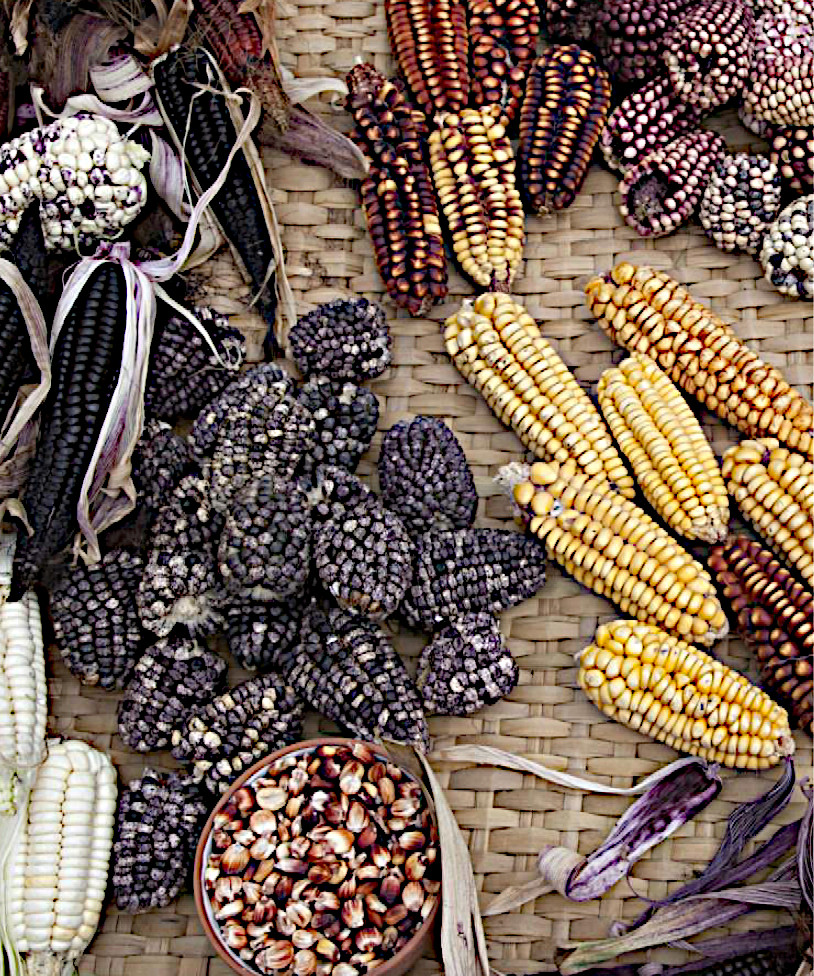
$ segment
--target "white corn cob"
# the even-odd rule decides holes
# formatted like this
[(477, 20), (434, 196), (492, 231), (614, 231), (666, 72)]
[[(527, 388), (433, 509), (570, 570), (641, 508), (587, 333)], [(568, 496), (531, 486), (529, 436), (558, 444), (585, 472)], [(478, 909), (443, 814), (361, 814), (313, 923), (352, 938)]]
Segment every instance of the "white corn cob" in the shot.
[(24, 957), (27, 976), (67, 976), (91, 940), (97, 928), (104, 899), (113, 840), (117, 794), (116, 773), (108, 757), (79, 740), (49, 741), (48, 757), (38, 771), (30, 794), (27, 818), (4, 871), (3, 885), (5, 948), (9, 958)]

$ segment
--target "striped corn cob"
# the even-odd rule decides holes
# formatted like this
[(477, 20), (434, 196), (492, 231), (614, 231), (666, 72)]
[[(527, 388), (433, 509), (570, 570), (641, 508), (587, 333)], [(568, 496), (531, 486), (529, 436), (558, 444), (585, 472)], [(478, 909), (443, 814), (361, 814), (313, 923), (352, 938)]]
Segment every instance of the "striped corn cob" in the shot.
[(741, 511), (782, 560), (799, 574), (809, 587), (814, 586), (814, 464), (805, 457), (781, 446), (776, 439), (744, 441), (728, 450), (723, 457), (722, 468), (728, 489)]
[(106, 755), (79, 741), (50, 741), (46, 760), (38, 770), (29, 801), (27, 820), (11, 855), (4, 893), (5, 917), (4, 947), (13, 960), (14, 952), (23, 954), (29, 976), (75, 971), (75, 964), (96, 932), (104, 900), (113, 839), (117, 792), (115, 769)]
[(728, 496), (718, 464), (697, 420), (677, 389), (649, 357), (635, 353), (616, 367), (606, 370), (600, 378), (597, 391), (600, 408), (616, 441), (631, 465), (644, 495), (663, 520), (677, 533), (689, 539), (699, 539), (713, 544), (726, 536), (729, 514)]
[(615, 493), (602, 478), (588, 478), (571, 460), (563, 464), (537, 462), (530, 469), (512, 465), (502, 475), (502, 481), (514, 483), (513, 494), (523, 521), (531, 533), (544, 542), (550, 558), (556, 560), (577, 581), (617, 604), (623, 612), (698, 644), (709, 645), (728, 633), (727, 621), (709, 574), (672, 537), (632, 502)]
[(598, 412), (525, 308), (505, 294), (489, 293), (463, 303), (460, 310), (446, 321), (444, 338), (447, 351), (460, 372), (484, 397), (497, 416), (514, 430), (527, 449), (537, 456), (562, 461), (572, 457), (587, 475), (604, 477), (614, 483), (624, 496), (633, 497), (634, 484)]
[(444, 112), (459, 112), (468, 104), (470, 89), (469, 66), (469, 44), (465, 0), (387, 0), (384, 4), (390, 45), (401, 72), (419, 108), (429, 117)]
[(428, 141), (431, 172), (455, 256), (465, 275), (482, 288), (507, 291), (520, 266), (524, 236), (524, 217), (520, 195), (515, 184), (515, 163), (512, 148), (504, 127), (498, 120), (499, 110), (492, 109), (465, 109), (459, 113), (441, 113)]
[(415, 315), (423, 314), (447, 293), (446, 261), (437, 206), (423, 152), (424, 125), (406, 99), (401, 86), (388, 80), (368, 64), (356, 65), (347, 78), (349, 91), (347, 106), (354, 120), (353, 138), (368, 161), (371, 170), (361, 186), (361, 196), (378, 270), (393, 301)]
[(758, 543), (743, 536), (735, 536), (710, 552), (709, 563), (720, 589), (735, 614), (739, 631), (754, 648), (765, 684), (791, 712), (798, 725), (811, 736), (814, 732), (814, 595), (799, 582)]
[(528, 204), (534, 212), (541, 215), (570, 206), (582, 186), (609, 109), (611, 91), (609, 78), (592, 54), (575, 45), (551, 47), (533, 64), (529, 73), (521, 114), (518, 165), (521, 187)]
[(598, 628), (593, 642), (578, 655), (580, 688), (605, 715), (644, 733), (676, 749), (731, 768), (759, 770), (771, 767), (794, 752), (795, 746), (788, 724), (787, 713), (744, 677), (709, 655), (654, 626), (631, 620), (617, 620)]
[(605, 275), (591, 279), (586, 287), (588, 306), (607, 336), (630, 351), (648, 354), (685, 392), (696, 397), (706, 408), (752, 437), (770, 435), (807, 456), (812, 450), (814, 423), (813, 407), (785, 381), (781, 373), (748, 348), (715, 314), (693, 299), (687, 290), (665, 273), (646, 267), (638, 267), (622, 262)]
[(17, 809), (21, 788), (31, 782), (33, 771), (45, 756), (45, 731), (47, 704), (43, 638), (38, 599), (34, 591), (29, 591), (18, 601), (1, 603), (0, 608), (0, 732), (0, 816), (14, 814)]

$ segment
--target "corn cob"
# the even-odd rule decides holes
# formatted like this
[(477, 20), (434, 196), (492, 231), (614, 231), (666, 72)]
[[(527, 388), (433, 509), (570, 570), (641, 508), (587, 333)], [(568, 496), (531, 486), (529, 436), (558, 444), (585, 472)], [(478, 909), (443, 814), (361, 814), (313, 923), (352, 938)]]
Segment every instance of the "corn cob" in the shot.
[(354, 120), (353, 137), (371, 166), (368, 176), (361, 184), (361, 198), (379, 272), (391, 299), (414, 315), (424, 314), (447, 293), (446, 261), (437, 206), (423, 152), (424, 125), (407, 101), (400, 86), (386, 79), (369, 64), (356, 65), (347, 78), (349, 91), (347, 106)]
[(779, 169), (782, 179), (786, 181), (789, 187), (796, 192), (802, 194), (814, 192), (814, 128), (795, 127), (787, 129), (781, 128), (770, 134), (771, 146), (770, 159)]
[(655, 738), (673, 748), (731, 768), (758, 770), (768, 768), (794, 753), (795, 746), (788, 724), (787, 713), (744, 677), (702, 651), (654, 626), (631, 620), (617, 620), (599, 627), (592, 643), (578, 655), (578, 682), (588, 697), (605, 715)]
[(314, 440), (303, 462), (304, 473), (309, 474), (315, 467), (324, 464), (344, 467), (353, 472), (373, 440), (379, 420), (379, 400), (372, 391), (349, 381), (337, 381), (325, 376), (313, 376), (303, 384), (298, 396), (298, 402), (307, 409), (314, 419)]
[(814, 595), (799, 582), (758, 543), (743, 536), (729, 538), (725, 545), (715, 547), (710, 554), (709, 563), (720, 589), (735, 614), (739, 631), (753, 646), (760, 665), (762, 680), (783, 704), (787, 704), (798, 725), (811, 735), (814, 731)]
[(622, 83), (652, 79), (663, 73), (663, 58), (666, 35), (673, 25), (680, 23), (696, 0), (601, 0), (594, 17), (589, 20), (585, 40), (597, 45), (604, 65), (614, 78)]
[(527, 0), (469, 0), (468, 4), (471, 63), (471, 104), (481, 107), (496, 105), (502, 110), (501, 121), (507, 125), (512, 123), (522, 97), (526, 75), (533, 59), (540, 26), (540, 14), (538, 4)]
[(772, 436), (805, 455), (811, 453), (814, 411), (809, 403), (787, 383), (777, 369), (765, 363), (750, 349), (713, 313), (691, 297), (688, 291), (662, 271), (621, 263), (606, 275), (592, 279), (586, 287), (588, 305), (602, 328), (611, 339), (629, 350), (648, 354), (670, 378), (687, 393), (695, 397), (709, 410), (750, 436)]
[(533, 64), (529, 73), (521, 114), (518, 165), (521, 187), (528, 204), (534, 212), (541, 215), (570, 206), (584, 183), (593, 154), (609, 110), (611, 90), (608, 76), (591, 53), (573, 45), (551, 47)]
[(782, 189), (780, 174), (775, 164), (765, 156), (739, 153), (732, 155), (726, 154), (714, 167), (700, 204), (699, 220), (707, 236), (721, 249), (728, 252), (740, 250), (755, 254), (759, 251), (766, 229), (776, 217), (780, 208)]
[(50, 741), (46, 760), (38, 771), (29, 800), (27, 820), (12, 853), (4, 893), (6, 922), (3, 947), (13, 961), (15, 952), (23, 955), (30, 976), (75, 972), (75, 964), (91, 940), (99, 922), (106, 886), (113, 840), (117, 790), (115, 770), (108, 757), (80, 741)]
[(608, 478), (626, 497), (634, 497), (634, 483), (619, 455), (599, 413), (525, 308), (506, 295), (494, 293), (480, 296), (473, 302), (465, 300), (460, 310), (446, 321), (444, 336), (447, 352), (461, 373), (484, 397), (497, 416), (514, 430), (527, 449), (537, 456), (563, 461), (571, 456), (588, 475)]
[(537, 462), (530, 469), (512, 465), (500, 477), (510, 484), (523, 521), (530, 532), (544, 543), (549, 555), (577, 581), (617, 604), (623, 612), (699, 644), (710, 645), (728, 632), (727, 620), (708, 572), (669, 535), (632, 502), (615, 493), (602, 479), (589, 479), (571, 460), (563, 464)]
[(137, 505), (139, 512), (143, 514), (147, 530), (151, 527), (160, 511), (167, 503), (170, 496), (182, 479), (196, 469), (192, 447), (187, 439), (175, 433), (166, 422), (151, 420), (145, 423), (142, 435), (133, 453), (132, 464), (133, 483), (137, 493)]
[(782, 294), (801, 300), (811, 300), (814, 296), (814, 209), (814, 193), (794, 200), (782, 210), (775, 221), (767, 228), (759, 254), (759, 260), (764, 272), (764, 277)]
[(47, 704), (43, 637), (38, 599), (34, 591), (28, 591), (19, 601), (0, 604), (0, 695), (3, 700), (0, 709), (0, 816), (14, 815), (17, 810), (21, 791), (32, 781), (34, 768), (44, 759)]
[(419, 108), (430, 118), (440, 112), (459, 112), (468, 104), (470, 89), (469, 66), (469, 43), (465, 0), (384, 0), (389, 41), (400, 70)]
[(635, 353), (616, 367), (605, 371), (600, 378), (597, 390), (599, 405), (613, 435), (632, 467), (644, 495), (663, 520), (677, 533), (689, 539), (699, 539), (713, 544), (726, 536), (729, 514), (728, 497), (718, 464), (695, 416), (668, 377), (646, 355)]
[(814, 464), (805, 457), (782, 446), (773, 437), (760, 440), (744, 441), (724, 453), (722, 469), (729, 491), (744, 515), (783, 561), (800, 575), (809, 587), (814, 586)]
[(524, 238), (524, 216), (520, 196), (515, 184), (515, 163), (512, 148), (504, 127), (498, 120), (498, 110), (493, 109), (465, 109), (458, 114), (442, 113), (428, 139), (431, 172), (455, 256), (465, 275), (482, 288), (507, 291), (519, 268)]
[(298, 640), (306, 599), (291, 599), (281, 602), (268, 601), (236, 602), (232, 601), (226, 609), (226, 623), (224, 635), (231, 655), (241, 667), (252, 670), (268, 671), (275, 667), (280, 653), (291, 647)]

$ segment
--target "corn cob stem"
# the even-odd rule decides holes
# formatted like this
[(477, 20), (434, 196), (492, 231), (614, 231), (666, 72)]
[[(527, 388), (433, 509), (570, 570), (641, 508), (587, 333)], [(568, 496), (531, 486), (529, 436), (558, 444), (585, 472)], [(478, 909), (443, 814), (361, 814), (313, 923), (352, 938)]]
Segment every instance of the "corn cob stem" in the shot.
[(593, 642), (579, 654), (579, 683), (586, 695), (605, 715), (677, 749), (732, 768), (757, 770), (768, 768), (795, 752), (786, 712), (741, 675), (715, 659), (654, 626), (630, 620), (618, 620), (598, 628)]

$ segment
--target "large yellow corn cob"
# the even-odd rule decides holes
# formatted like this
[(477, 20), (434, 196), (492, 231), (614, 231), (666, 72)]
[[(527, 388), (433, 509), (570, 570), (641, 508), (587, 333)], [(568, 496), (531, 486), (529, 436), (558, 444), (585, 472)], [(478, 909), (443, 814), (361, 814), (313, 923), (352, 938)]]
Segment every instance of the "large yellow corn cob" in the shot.
[(617, 604), (623, 612), (699, 644), (708, 645), (728, 633), (727, 620), (708, 572), (665, 531), (632, 502), (613, 491), (604, 479), (590, 478), (578, 470), (573, 460), (562, 464), (537, 462), (529, 468), (512, 464), (501, 471), (501, 480), (513, 485), (513, 495), (529, 531), (545, 543), (548, 554), (576, 580)]
[(487, 293), (472, 301), (466, 300), (458, 311), (447, 320), (444, 335), (447, 351), (462, 375), (481, 393), (497, 416), (515, 431), (525, 446), (538, 457), (562, 461), (572, 458), (586, 475), (606, 477), (624, 495), (634, 497), (634, 484), (597, 410), (524, 307), (503, 293)]
[(658, 628), (631, 620), (618, 620), (598, 628), (593, 642), (579, 654), (579, 684), (590, 699), (603, 713), (674, 748), (729, 767), (757, 770), (768, 768), (795, 751), (786, 711), (740, 674), (710, 656)]
[(590, 280), (586, 288), (588, 305), (604, 331), (616, 342), (631, 351), (648, 354), (685, 392), (696, 397), (705, 407), (752, 437), (771, 436), (808, 456), (814, 445), (814, 409), (798, 392), (791, 388), (780, 372), (743, 344), (717, 316), (693, 299), (685, 289), (665, 273), (621, 262), (607, 274)]
[(718, 464), (697, 420), (678, 390), (649, 357), (636, 353), (618, 366), (605, 371), (598, 382), (598, 399), (600, 407), (614, 437), (630, 463), (645, 496), (664, 521), (676, 532), (688, 538), (714, 543), (726, 537), (729, 514), (728, 496)]
[(722, 468), (730, 493), (743, 513), (782, 560), (799, 573), (809, 587), (814, 586), (814, 465), (803, 456), (780, 446), (776, 438), (744, 441), (724, 453)]
[(433, 180), (452, 243), (453, 252), (464, 273), (480, 288), (507, 290), (520, 265), (524, 235), (524, 214), (519, 192), (515, 183), (515, 162), (512, 148), (503, 124), (498, 121), (499, 106), (481, 109), (465, 109), (458, 114), (446, 113), (439, 117), (437, 127), (430, 135), (428, 142)]

